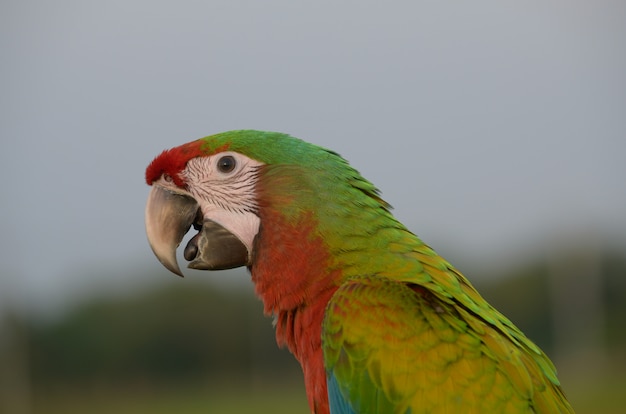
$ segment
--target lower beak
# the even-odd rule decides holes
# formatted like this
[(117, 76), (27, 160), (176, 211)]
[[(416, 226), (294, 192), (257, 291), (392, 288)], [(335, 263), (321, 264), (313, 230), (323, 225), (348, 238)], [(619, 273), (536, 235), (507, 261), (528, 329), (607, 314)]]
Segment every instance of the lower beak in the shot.
[(248, 264), (248, 251), (244, 244), (234, 235), (219, 224), (209, 219), (205, 219), (200, 230), (189, 242), (185, 248), (184, 255), (185, 259), (190, 261), (188, 267), (193, 269), (204, 270), (223, 270), (243, 266)]

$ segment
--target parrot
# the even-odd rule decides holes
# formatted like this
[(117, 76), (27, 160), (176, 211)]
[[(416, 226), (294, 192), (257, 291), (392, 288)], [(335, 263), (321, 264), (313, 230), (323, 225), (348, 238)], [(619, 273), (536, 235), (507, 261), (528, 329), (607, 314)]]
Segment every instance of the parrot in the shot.
[(176, 251), (187, 233), (193, 233), (182, 253), (189, 269), (220, 270), (246, 266), (266, 315), (273, 317), (277, 345), (288, 348), (301, 365), (310, 412), (317, 414), (520, 413), (573, 413), (548, 356), (501, 313), (489, 304), (459, 271), (395, 218), (379, 190), (336, 152), (283, 133), (252, 130), (236, 130), (215, 134), (161, 152), (146, 168), (145, 179), (150, 188), (145, 211), (146, 234), (152, 251), (164, 267), (182, 277)]

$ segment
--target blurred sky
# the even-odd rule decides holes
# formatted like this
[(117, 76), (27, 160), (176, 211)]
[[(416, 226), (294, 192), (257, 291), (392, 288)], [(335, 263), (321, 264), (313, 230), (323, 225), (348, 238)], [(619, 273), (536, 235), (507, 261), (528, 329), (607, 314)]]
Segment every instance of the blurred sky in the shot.
[[(0, 220), (0, 299), (44, 310), (97, 291), (125, 290), (138, 282), (131, 277), (140, 268), (167, 278), (149, 248), (144, 234), (143, 211), (149, 189), (143, 181), (144, 167), (163, 149), (224, 130), (247, 128), (282, 131), (338, 151), (381, 189), (400, 219), (436, 249), (444, 245), (481, 262), (504, 256), (523, 260), (520, 246), (542, 246), (555, 234), (576, 235), (591, 233), (611, 238), (626, 236), (626, 3), (620, 0), (503, 2), (497, 1), (236, 1), (53, 1), (4, 0), (0, 5), (0, 115), (2, 198)], [(203, 277), (228, 279), (215, 274)]]

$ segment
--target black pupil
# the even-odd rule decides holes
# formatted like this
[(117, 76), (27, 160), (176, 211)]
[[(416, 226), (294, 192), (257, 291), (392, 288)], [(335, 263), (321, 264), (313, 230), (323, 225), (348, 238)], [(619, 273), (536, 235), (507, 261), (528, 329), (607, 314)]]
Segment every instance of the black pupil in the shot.
[(236, 164), (235, 159), (231, 156), (225, 156), (221, 158), (220, 158), (217, 165), (219, 170), (222, 172), (227, 173), (225, 172), (230, 172), (234, 169)]

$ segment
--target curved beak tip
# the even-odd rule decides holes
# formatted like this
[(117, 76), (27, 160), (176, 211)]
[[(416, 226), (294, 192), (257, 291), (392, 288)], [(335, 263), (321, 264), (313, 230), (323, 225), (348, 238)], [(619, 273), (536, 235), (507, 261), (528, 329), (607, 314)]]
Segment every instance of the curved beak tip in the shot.
[(172, 264), (168, 264), (163, 262), (161, 262), (167, 269), (181, 277), (185, 277), (177, 264), (177, 263)]

